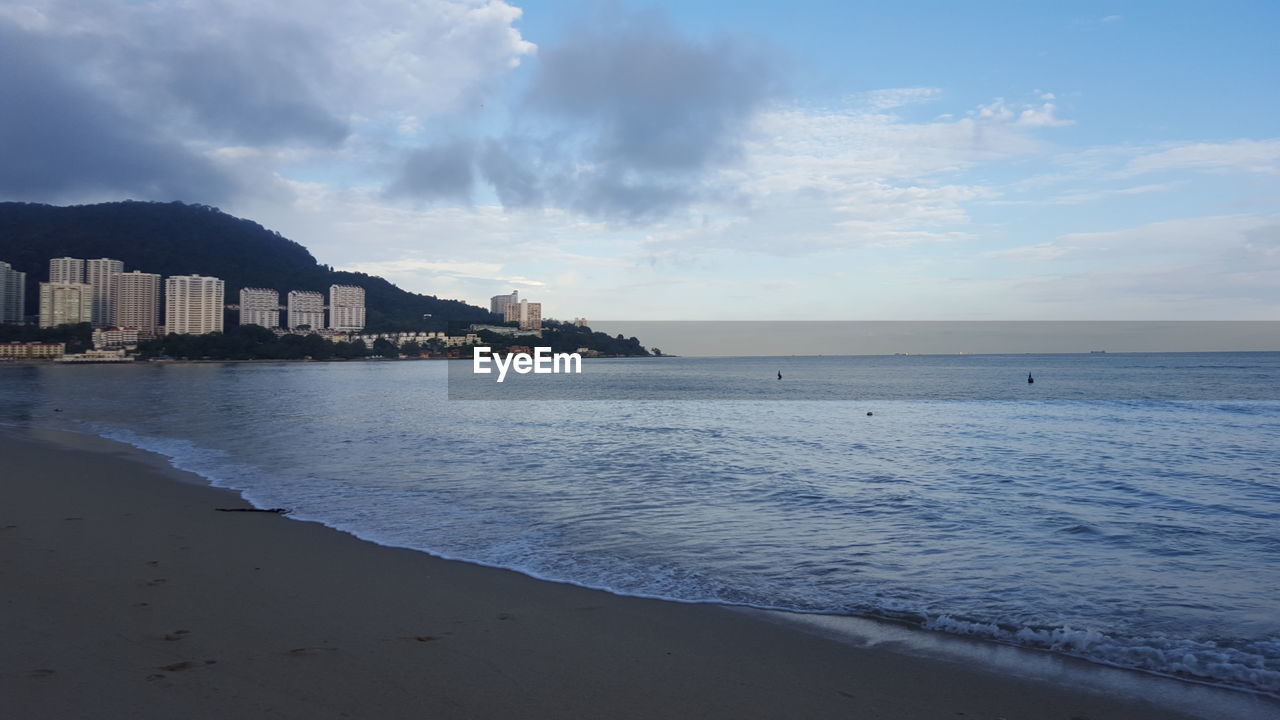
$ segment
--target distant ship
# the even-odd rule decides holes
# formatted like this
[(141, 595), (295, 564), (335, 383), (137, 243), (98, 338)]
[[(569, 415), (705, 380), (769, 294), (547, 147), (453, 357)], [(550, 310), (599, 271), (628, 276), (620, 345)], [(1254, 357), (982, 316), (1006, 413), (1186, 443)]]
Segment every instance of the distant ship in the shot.
[(1105, 350), (1092, 350), (1091, 349), (1090, 354), (1105, 354), (1108, 352)]

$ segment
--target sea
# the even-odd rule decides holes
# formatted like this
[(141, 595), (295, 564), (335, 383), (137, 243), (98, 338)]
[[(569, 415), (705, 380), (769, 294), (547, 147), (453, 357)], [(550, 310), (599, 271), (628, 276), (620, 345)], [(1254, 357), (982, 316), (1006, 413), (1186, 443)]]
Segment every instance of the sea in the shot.
[(278, 507), (371, 541), (627, 595), (878, 619), (1280, 698), (1280, 353), (1114, 354), (586, 359), (581, 375), (527, 375), (462, 391), (456, 376), (471, 369), (467, 361), (373, 361), (317, 363), (142, 363), (116, 366), (0, 365), (0, 425), (85, 432), (152, 451), (261, 507)]

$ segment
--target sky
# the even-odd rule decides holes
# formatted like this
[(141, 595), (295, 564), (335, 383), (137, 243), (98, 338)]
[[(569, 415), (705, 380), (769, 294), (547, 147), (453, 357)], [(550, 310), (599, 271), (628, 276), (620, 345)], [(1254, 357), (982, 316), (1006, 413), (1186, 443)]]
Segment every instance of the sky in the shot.
[(322, 264), (385, 276), (406, 289), (487, 305), (489, 296), (513, 291), (542, 304), (544, 317), (632, 320), (1280, 320), (1280, 67), (1273, 39), (1280, 17), (1276, 2), (695, 2), (407, 0), (0, 0), (0, 199), (70, 204), (129, 199), (202, 203), (257, 222), (307, 246)]

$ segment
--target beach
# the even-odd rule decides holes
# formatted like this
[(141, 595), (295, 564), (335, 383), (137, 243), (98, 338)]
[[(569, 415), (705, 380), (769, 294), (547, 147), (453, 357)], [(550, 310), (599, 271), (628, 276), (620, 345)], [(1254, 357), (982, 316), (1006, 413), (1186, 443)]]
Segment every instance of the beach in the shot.
[[(731, 608), (626, 597), (370, 543), (326, 527), (269, 513), (216, 511), (250, 507), (235, 494), (168, 467), (164, 459), (107, 440), (64, 433), (3, 430), (0, 439), (6, 471), (0, 485), (0, 634), (0, 692), (9, 718), (279, 717), (600, 718), (703, 717), (742, 718), (1194, 718), (1143, 698), (1072, 685), (1070, 678), (1020, 677), (996, 668), (845, 642), (757, 613)], [(1234, 693), (1266, 716), (1275, 703)]]

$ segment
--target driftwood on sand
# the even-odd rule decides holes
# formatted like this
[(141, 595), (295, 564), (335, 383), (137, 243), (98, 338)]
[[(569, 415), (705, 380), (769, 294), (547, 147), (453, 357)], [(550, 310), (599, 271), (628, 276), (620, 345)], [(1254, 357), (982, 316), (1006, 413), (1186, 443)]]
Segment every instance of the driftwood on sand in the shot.
[(252, 508), (216, 508), (217, 511), (222, 512), (258, 512), (263, 513), (286, 514), (290, 513), (291, 510), (283, 508), (272, 508), (268, 509)]

